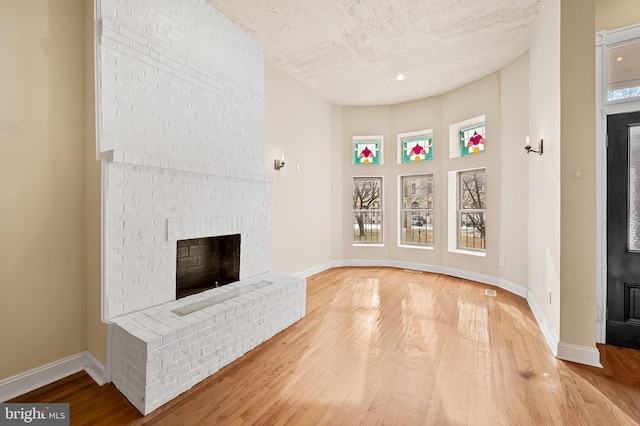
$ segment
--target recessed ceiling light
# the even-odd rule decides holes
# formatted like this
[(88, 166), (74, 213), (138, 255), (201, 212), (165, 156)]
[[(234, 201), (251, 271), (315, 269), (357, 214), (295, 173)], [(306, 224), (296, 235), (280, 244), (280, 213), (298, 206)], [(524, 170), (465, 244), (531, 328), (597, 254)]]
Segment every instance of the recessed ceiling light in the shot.
[(617, 57), (616, 61), (618, 62), (622, 62), (624, 58), (622, 56), (618, 56), (620, 57)]
[(398, 76), (397, 74), (396, 80), (401, 81), (405, 79), (405, 76), (403, 74), (399, 74)]

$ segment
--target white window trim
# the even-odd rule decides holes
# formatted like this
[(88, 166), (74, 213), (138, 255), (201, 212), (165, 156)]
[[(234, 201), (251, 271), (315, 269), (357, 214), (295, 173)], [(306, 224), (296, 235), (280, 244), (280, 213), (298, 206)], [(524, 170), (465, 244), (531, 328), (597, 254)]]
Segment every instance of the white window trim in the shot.
[[(384, 202), (385, 198), (384, 181), (384, 176), (378, 176), (374, 175), (370, 176), (364, 175), (354, 175), (351, 179), (351, 190), (353, 194), (353, 180), (357, 178), (379, 178), (381, 181), (381, 194), (380, 211), (382, 218), (381, 224), (382, 236), (382, 242), (378, 243), (369, 243), (355, 242), (353, 239), (353, 218), (351, 220), (351, 239), (353, 247), (384, 247), (386, 234), (385, 228), (384, 224), (386, 219), (385, 215)], [(353, 207), (351, 207), (351, 215), (353, 216)]]
[(464, 128), (471, 127), (477, 125), (486, 125), (485, 114), (449, 125), (449, 158), (457, 158), (462, 156), (462, 153), (460, 151), (460, 130)]
[(448, 172), (448, 188), (447, 192), (448, 196), (448, 224), (447, 228), (448, 252), (480, 257), (486, 257), (486, 248), (484, 251), (460, 249), (457, 244), (458, 234), (458, 220), (457, 216), (458, 196), (458, 173), (475, 170), (484, 170), (486, 175), (486, 167), (475, 167), (473, 168), (463, 169), (451, 171)]
[[(433, 181), (434, 191), (435, 192), (436, 178), (434, 173), (406, 173), (408, 174), (398, 175), (397, 180), (397, 189), (398, 187), (397, 196), (397, 221), (396, 225), (397, 229), (397, 247), (404, 248), (433, 251), (435, 246), (435, 234), (434, 237), (434, 241), (433, 245), (415, 245), (402, 243), (401, 227), (402, 211), (402, 178), (409, 176), (431, 176)], [(435, 193), (434, 195), (434, 206), (433, 210), (434, 220), (434, 233), (435, 231)], [(384, 232), (383, 234), (383, 240), (384, 238)]]

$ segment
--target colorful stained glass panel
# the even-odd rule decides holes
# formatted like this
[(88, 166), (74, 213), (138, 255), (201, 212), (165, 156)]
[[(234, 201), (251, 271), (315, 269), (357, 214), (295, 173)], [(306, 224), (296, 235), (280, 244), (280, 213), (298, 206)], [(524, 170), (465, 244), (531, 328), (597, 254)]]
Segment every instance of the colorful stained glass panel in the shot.
[(381, 144), (381, 140), (354, 140), (354, 164), (357, 165), (381, 164), (381, 157), (380, 152)]
[(460, 129), (460, 142), (461, 156), (465, 156), (471, 154), (477, 154), (485, 151), (485, 124), (477, 125)]
[(402, 162), (404, 163), (417, 162), (427, 160), (432, 160), (433, 156), (433, 142), (432, 137), (420, 137), (418, 138), (414, 137), (412, 138), (402, 139)]

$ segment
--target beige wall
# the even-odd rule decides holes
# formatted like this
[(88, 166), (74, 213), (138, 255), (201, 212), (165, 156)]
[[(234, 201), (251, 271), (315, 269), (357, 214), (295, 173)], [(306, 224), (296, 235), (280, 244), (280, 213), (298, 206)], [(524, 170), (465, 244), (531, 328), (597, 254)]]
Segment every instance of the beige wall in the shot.
[[(546, 3), (530, 52), (530, 136), (532, 141), (544, 138), (544, 155), (530, 159), (529, 192), (529, 283), (530, 297), (538, 308), (553, 339), (559, 341), (558, 352), (560, 357), (566, 356), (566, 344), (595, 349), (596, 304), (595, 299), (596, 210), (595, 205), (595, 84), (594, 9), (592, 1), (574, 0), (556, 1)], [(575, 177), (580, 168), (581, 178)]]
[(612, 30), (640, 23), (640, 1), (636, 0), (595, 0), (595, 25), (596, 31), (605, 30)]
[(84, 29), (82, 0), (0, 1), (0, 53), (3, 77), (0, 81), (0, 193), (0, 305), (0, 342), (0, 379), (85, 351), (86, 309), (84, 237), (83, 103), (84, 99), (83, 52)]
[[(393, 226), (395, 206), (395, 177), (388, 173), (395, 158), (395, 152), (392, 147), (396, 136), (391, 133), (391, 123), (390, 106), (344, 106), (342, 110), (342, 136), (339, 148), (342, 165), (343, 180), (340, 184), (341, 198), (343, 205), (341, 238), (344, 260), (362, 259), (389, 259), (389, 249), (391, 245), (395, 244), (394, 233), (390, 230)], [(383, 247), (354, 247), (352, 243), (353, 239), (352, 211), (353, 207), (352, 192), (353, 176), (383, 176), (383, 202), (384, 206), (383, 221), (383, 239), (385, 243)], [(384, 135), (384, 157), (382, 165), (370, 166), (357, 166), (352, 164), (353, 136), (368, 136), (371, 135)]]
[[(501, 149), (502, 143), (500, 109), (500, 82), (498, 73), (494, 73), (488, 76), (448, 93), (443, 98), (443, 127), (448, 134), (449, 125), (484, 114), (486, 126), (486, 147), (485, 152), (479, 155), (470, 155), (463, 157), (450, 159), (447, 151), (443, 157), (443, 173), (466, 169), (485, 168), (487, 182), (486, 257), (472, 256), (448, 251), (446, 240), (442, 241), (443, 266), (465, 270), (494, 277), (499, 277), (500, 231), (501, 174)], [(441, 224), (442, 228), (448, 225), (446, 221)], [(448, 136), (446, 140), (448, 150)]]
[[(529, 138), (534, 143), (540, 139), (544, 139), (544, 155), (528, 154), (529, 168), (529, 219), (528, 223), (529, 239), (529, 258), (528, 279), (529, 297), (538, 308), (545, 321), (553, 340), (559, 340), (560, 317), (560, 110), (560, 0), (546, 1), (530, 50), (529, 59)], [(549, 303), (549, 292), (551, 292), (551, 303)]]
[[(446, 216), (446, 210), (442, 208), (446, 203), (446, 192), (440, 189), (446, 188), (446, 176), (442, 170), (442, 158), (448, 153), (448, 149), (442, 143), (448, 136), (448, 129), (442, 126), (442, 96), (437, 96), (430, 98), (390, 106), (391, 133), (386, 141), (385, 156), (389, 163), (388, 174), (390, 183), (386, 206), (389, 219), (388, 230), (389, 259), (406, 262), (433, 265), (441, 265), (442, 259), (442, 250), (422, 250), (398, 246), (399, 221), (398, 210), (400, 188), (396, 176), (416, 174), (434, 174), (434, 235), (435, 247), (441, 246), (446, 240), (446, 231), (441, 225)], [(433, 160), (409, 164), (398, 164), (398, 155), (397, 134), (418, 131), (427, 129), (433, 129), (434, 135), (434, 155)]]
[(343, 162), (343, 127), (342, 122), (343, 112), (341, 106), (332, 105), (331, 110), (331, 155), (330, 159), (331, 163), (331, 213), (332, 223), (331, 232), (332, 256), (331, 260), (335, 262), (344, 260), (344, 240), (345, 226), (349, 229), (351, 223), (345, 223), (344, 216), (345, 203), (350, 206), (351, 200), (345, 198), (341, 190), (345, 182)]
[(528, 52), (500, 71), (500, 107), (502, 135), (501, 166), (500, 248), (500, 255), (504, 260), (504, 266), (500, 267), (500, 278), (511, 283), (528, 287), (528, 242), (529, 238), (528, 227), (529, 216), (528, 207), (529, 165), (530, 155), (525, 154), (524, 141), (528, 134), (529, 96), (529, 57)]
[[(495, 73), (443, 95), (390, 106), (342, 107), (342, 200), (343, 229), (341, 233), (343, 260), (387, 260), (450, 268), (507, 280), (514, 284), (526, 286), (527, 255), (526, 242), (527, 192), (526, 156), (523, 149), (528, 120), (527, 56), (525, 55), (501, 73)], [(485, 167), (487, 171), (487, 257), (481, 257), (449, 252), (447, 238), (448, 214), (448, 171)], [(435, 242), (433, 250), (398, 247), (398, 175), (433, 173), (435, 187), (434, 236)], [(351, 198), (353, 176), (384, 176), (384, 247), (354, 247), (352, 243)], [(487, 149), (483, 154), (449, 159), (449, 125), (484, 114), (487, 126)], [(397, 134), (433, 128), (434, 136), (434, 160), (413, 164), (397, 164)], [(352, 166), (352, 136), (384, 135), (384, 164), (380, 166)], [(510, 139), (508, 145), (503, 145), (502, 131), (507, 132)], [(509, 184), (502, 186), (503, 171), (509, 174)], [(509, 269), (499, 267), (501, 252)], [(523, 237), (515, 241), (510, 238), (515, 230)], [(500, 221), (503, 213), (508, 215), (505, 222)], [(506, 112), (501, 117), (501, 101)]]
[[(292, 274), (299, 273), (331, 261), (332, 212), (331, 208), (332, 196), (331, 132), (333, 115), (331, 105), (314, 94), (267, 61), (265, 67), (265, 169), (277, 178), (273, 186), (271, 236), (271, 265), (273, 271)], [(279, 171), (274, 171), (273, 160), (285, 155), (285, 167)]]
[[(561, 300), (560, 340), (564, 343), (595, 347), (596, 295), (596, 214), (595, 137), (595, 52), (593, 34), (595, 17), (594, 0), (562, 0), (561, 13), (561, 131)], [(581, 170), (581, 178), (576, 177), (576, 170)]]

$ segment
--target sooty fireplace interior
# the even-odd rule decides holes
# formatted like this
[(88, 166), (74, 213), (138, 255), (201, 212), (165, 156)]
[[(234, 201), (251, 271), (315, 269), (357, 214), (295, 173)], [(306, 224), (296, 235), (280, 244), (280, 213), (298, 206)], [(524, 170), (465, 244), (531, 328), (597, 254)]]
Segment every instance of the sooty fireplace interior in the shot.
[(240, 234), (184, 240), (177, 240), (176, 295), (177, 299), (237, 281), (239, 280), (240, 262)]

